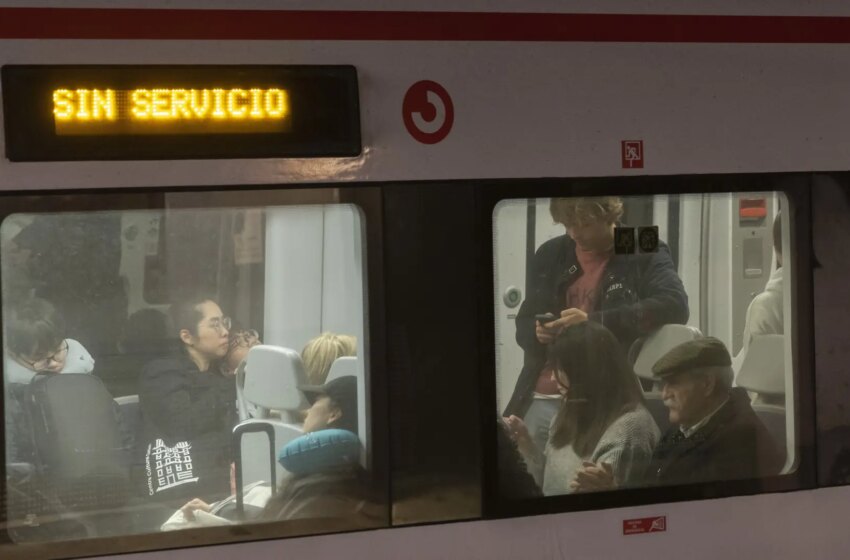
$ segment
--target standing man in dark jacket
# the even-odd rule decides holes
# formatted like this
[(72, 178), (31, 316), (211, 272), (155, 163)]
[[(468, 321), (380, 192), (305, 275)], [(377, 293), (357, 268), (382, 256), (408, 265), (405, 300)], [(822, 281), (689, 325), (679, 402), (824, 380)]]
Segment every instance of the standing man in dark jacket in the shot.
[(189, 495), (227, 496), (230, 490), (231, 432), (237, 421), (235, 406), (236, 397), (234, 377), (222, 375), (218, 363), (228, 352), (230, 319), (224, 316), (217, 302), (201, 297), (175, 303), (172, 307), (172, 319), (181, 347), (172, 355), (152, 361), (144, 367), (139, 380), (139, 401), (142, 412), (142, 436), (139, 441), (146, 471), (146, 490), (149, 495), (181, 500)]
[[(766, 428), (753, 411), (746, 390), (731, 387), (733, 378), (730, 355), (721, 341), (710, 336), (681, 344), (664, 355), (653, 367), (653, 373), (662, 383), (662, 396), (669, 411), (671, 427), (658, 444), (644, 478), (648, 485), (676, 485), (715, 481), (756, 478), (778, 474), (783, 465), (782, 455)], [(583, 491), (612, 489), (613, 481), (604, 465), (587, 465), (576, 476), (576, 486)]]
[[(636, 339), (668, 323), (686, 323), (689, 315), (687, 297), (666, 245), (661, 242), (654, 253), (614, 254), (614, 231), (623, 213), (623, 202), (617, 197), (551, 199), (550, 212), (555, 222), (564, 224), (567, 234), (544, 242), (536, 252), (527, 284), (527, 296), (516, 317), (516, 340), (524, 352), (524, 364), (512, 397), (503, 414), (523, 417), (537, 444), (545, 446), (550, 421), (558, 407), (558, 387), (547, 364), (547, 347), (563, 328), (588, 320), (601, 323), (617, 336), (625, 353)], [(551, 313), (556, 319), (541, 324), (535, 316)]]

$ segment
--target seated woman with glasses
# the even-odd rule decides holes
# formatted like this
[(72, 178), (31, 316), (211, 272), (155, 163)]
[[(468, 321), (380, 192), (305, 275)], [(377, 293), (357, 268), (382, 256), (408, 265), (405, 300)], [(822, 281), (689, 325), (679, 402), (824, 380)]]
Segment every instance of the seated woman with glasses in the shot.
[(40, 298), (31, 298), (11, 308), (6, 317), (5, 346), (7, 353), (4, 362), (5, 377), (8, 383), (28, 384), (37, 373), (92, 373), (95, 361), (81, 343), (66, 336), (64, 321), (52, 304)]
[(169, 355), (153, 360), (143, 368), (139, 381), (139, 402), (142, 413), (142, 429), (138, 442), (139, 457), (144, 464), (146, 495), (165, 500), (179, 500), (196, 495), (227, 496), (230, 490), (231, 432), (237, 422), (235, 384), (232, 376), (222, 373), (221, 364), (230, 349), (230, 319), (224, 315), (218, 304), (210, 298), (198, 296), (175, 302), (171, 309), (173, 331), (178, 341), (177, 349)]

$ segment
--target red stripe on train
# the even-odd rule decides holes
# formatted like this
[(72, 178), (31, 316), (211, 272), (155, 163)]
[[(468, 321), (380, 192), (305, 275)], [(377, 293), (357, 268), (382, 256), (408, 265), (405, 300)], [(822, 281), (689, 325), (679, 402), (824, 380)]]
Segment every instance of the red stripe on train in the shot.
[(722, 43), (850, 43), (850, 17), (668, 15), (509, 13), (441, 12), (296, 11), (46, 8), (0, 8), (0, 38), (20, 39), (287, 40), (493, 41)]

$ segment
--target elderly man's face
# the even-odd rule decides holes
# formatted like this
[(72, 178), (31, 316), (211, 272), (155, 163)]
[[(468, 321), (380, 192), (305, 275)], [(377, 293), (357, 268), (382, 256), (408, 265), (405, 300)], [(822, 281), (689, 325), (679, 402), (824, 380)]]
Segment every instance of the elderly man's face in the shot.
[(698, 422), (706, 415), (707, 409), (710, 405), (710, 399), (712, 387), (705, 376), (686, 373), (681, 373), (665, 378), (662, 383), (661, 395), (665, 405), (669, 410), (669, 419), (671, 423), (681, 425), (686, 428)]

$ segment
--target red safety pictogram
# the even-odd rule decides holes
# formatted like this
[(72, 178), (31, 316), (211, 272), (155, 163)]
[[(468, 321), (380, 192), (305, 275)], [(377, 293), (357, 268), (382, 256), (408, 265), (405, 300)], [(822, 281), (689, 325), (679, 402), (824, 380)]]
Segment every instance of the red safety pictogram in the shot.
[(445, 88), (433, 81), (423, 80), (412, 85), (405, 94), (402, 110), (404, 123), (407, 130), (414, 139), (425, 144), (435, 144), (443, 140), (451, 131), (454, 119), (454, 112), (452, 100)]
[(644, 159), (643, 140), (623, 140), (621, 143), (622, 168), (627, 169), (644, 167)]

